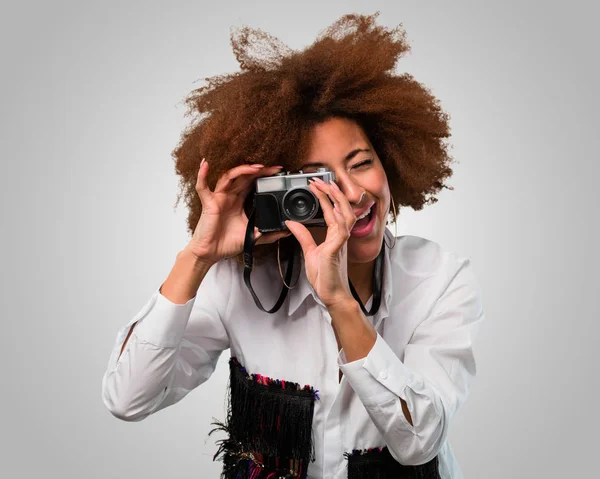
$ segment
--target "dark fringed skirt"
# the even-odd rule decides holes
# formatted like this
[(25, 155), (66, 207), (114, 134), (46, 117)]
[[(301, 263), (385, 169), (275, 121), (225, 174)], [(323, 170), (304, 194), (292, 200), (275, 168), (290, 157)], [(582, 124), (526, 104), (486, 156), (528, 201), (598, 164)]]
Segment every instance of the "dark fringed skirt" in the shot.
[[(232, 357), (229, 362), (230, 373), (227, 418), (225, 423), (217, 421), (211, 423), (217, 427), (210, 431), (209, 435), (218, 430), (225, 432), (228, 437), (217, 442), (219, 447), (212, 460), (222, 459), (224, 465), (220, 479), (305, 479), (309, 462), (315, 460), (314, 443), (312, 435), (312, 425), (315, 400), (319, 400), (318, 391), (309, 385), (301, 386), (297, 383), (270, 378), (259, 374), (249, 374), (236, 358)], [(426, 464), (417, 466), (404, 466), (395, 461), (386, 447), (361, 451), (357, 450), (344, 454), (348, 462), (348, 479), (440, 479), (437, 457)]]
[(208, 434), (220, 429), (228, 434), (228, 438), (217, 442), (221, 445), (213, 459), (222, 455), (224, 466), (222, 479), (264, 479), (268, 478), (305, 479), (308, 461), (314, 461), (314, 448), (312, 434), (312, 424), (315, 401), (318, 397), (317, 391), (308, 385), (302, 387), (297, 383), (269, 378), (258, 374), (249, 374), (236, 358), (232, 357), (229, 362), (230, 370), (228, 412), (227, 423), (213, 422), (217, 427)]
[(439, 470), (439, 463), (437, 455), (430, 461), (423, 465), (409, 466), (398, 463), (392, 456), (386, 446), (382, 448), (373, 448), (366, 451), (355, 450), (351, 453), (345, 453), (344, 455), (348, 460), (348, 479), (389, 479), (393, 478), (404, 479), (440, 479)]

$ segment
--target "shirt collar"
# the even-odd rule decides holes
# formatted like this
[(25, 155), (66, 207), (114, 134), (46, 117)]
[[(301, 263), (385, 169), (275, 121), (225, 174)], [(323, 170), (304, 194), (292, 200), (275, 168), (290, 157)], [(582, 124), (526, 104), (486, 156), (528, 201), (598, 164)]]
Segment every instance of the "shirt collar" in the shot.
[[(306, 276), (304, 265), (300, 261), (301, 265), (301, 269), (296, 287), (288, 292), (288, 315), (292, 315), (296, 311), (309, 295), (312, 295), (314, 300), (323, 307), (323, 305)], [(386, 245), (384, 257), (384, 271), (382, 299), (379, 311), (375, 314), (375, 318), (386, 317), (389, 311), (389, 301), (391, 297), (392, 287), (392, 275), (393, 262), (391, 256), (394, 250), (390, 250)], [(393, 244), (394, 237), (391, 231), (385, 226), (386, 244)], [(365, 306), (366, 310), (370, 309), (371, 301), (369, 300)]]

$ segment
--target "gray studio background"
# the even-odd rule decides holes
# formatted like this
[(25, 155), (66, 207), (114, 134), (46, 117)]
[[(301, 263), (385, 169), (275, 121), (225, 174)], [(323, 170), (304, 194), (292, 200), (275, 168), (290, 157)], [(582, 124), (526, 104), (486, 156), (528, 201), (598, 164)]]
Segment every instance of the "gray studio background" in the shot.
[(170, 155), (185, 124), (183, 98), (207, 76), (239, 70), (229, 43), (230, 26), (248, 25), (268, 31), (296, 50), (308, 46), (320, 31), (346, 13), (381, 13), (378, 23), (391, 28), (403, 22), (413, 51), (397, 66), (429, 86), (452, 117), (455, 191), (442, 190), (438, 203), (419, 212), (402, 210), (397, 233), (419, 235), (439, 242), (443, 248), (470, 258), (482, 286), (486, 322), (475, 345), (478, 375), (468, 401), (452, 422), (449, 439), (467, 479), (590, 477), (597, 467), (598, 309), (598, 119), (596, 10), (583, 2), (426, 2), (422, 1), (228, 2), (3, 2), (0, 17), (1, 213), (2, 398), (1, 447), (3, 478), (217, 478), (222, 464), (212, 462), (215, 436), (207, 437), (212, 417), (223, 418), (229, 352), (224, 353), (213, 377), (181, 402), (136, 424), (115, 419), (101, 401), (101, 381), (118, 329), (137, 313), (169, 272), (177, 254), (187, 243), (184, 203), (174, 210), (178, 184)]

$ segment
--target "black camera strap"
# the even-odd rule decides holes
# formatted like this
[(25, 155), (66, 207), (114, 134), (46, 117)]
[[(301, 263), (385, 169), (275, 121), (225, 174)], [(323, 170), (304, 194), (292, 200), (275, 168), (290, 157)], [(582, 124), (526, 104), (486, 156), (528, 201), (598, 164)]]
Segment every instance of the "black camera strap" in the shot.
[[(299, 245), (296, 241), (296, 249), (292, 252), (292, 256), (288, 261), (285, 276), (285, 281), (278, 299), (273, 307), (269, 310), (265, 310), (251, 285), (250, 276), (252, 271), (253, 265), (254, 229), (255, 223), (255, 210), (253, 207), (247, 223), (244, 245), (244, 281), (251, 293), (257, 307), (263, 311), (271, 314), (279, 310), (281, 306), (287, 297), (288, 289), (284, 284), (290, 284), (292, 276), (294, 263), (299, 254), (295, 254)], [(381, 301), (381, 294), (383, 282), (383, 275), (385, 248), (385, 237), (382, 246), (374, 264), (373, 275), (373, 302), (369, 311), (366, 310), (358, 294), (352, 284), (349, 278), (349, 285), (353, 296), (359, 304), (363, 312), (367, 316), (371, 316), (377, 313), (379, 309)]]
[(381, 301), (381, 295), (383, 283), (383, 275), (385, 248), (385, 236), (379, 253), (374, 263), (372, 282), (373, 288), (373, 299), (371, 309), (367, 311), (349, 278), (349, 285), (353, 296), (359, 304), (363, 312), (367, 316), (373, 316), (379, 309)]
[[(267, 313), (273, 313), (279, 310), (288, 294), (288, 289), (284, 284), (278, 299), (275, 304), (270, 310), (266, 310), (262, 305), (251, 285), (250, 279), (250, 275), (252, 271), (253, 265), (254, 230), (255, 222), (255, 209), (253, 208), (250, 214), (246, 230), (244, 245), (244, 280), (258, 308)], [(292, 277), (294, 260), (297, 256), (295, 249), (290, 260), (288, 260), (285, 276), (285, 283), (289, 284)]]

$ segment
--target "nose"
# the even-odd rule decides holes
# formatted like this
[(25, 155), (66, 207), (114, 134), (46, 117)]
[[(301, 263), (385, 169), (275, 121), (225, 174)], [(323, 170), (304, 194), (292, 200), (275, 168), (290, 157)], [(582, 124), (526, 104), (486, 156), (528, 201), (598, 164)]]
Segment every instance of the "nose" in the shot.
[(341, 190), (348, 199), (350, 203), (353, 203), (359, 206), (365, 195), (365, 189), (363, 188), (357, 183), (346, 175), (342, 177), (336, 174), (336, 182)]

